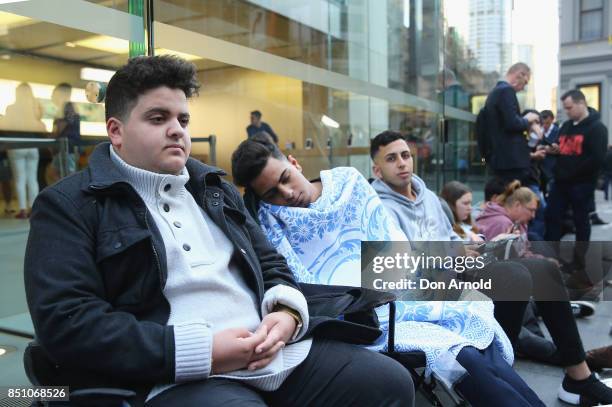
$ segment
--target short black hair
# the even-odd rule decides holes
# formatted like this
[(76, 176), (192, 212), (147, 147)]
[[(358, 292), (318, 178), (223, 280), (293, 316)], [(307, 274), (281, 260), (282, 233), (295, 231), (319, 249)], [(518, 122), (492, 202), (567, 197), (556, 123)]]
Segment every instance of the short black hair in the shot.
[(279, 160), (286, 160), (286, 158), (277, 146), (270, 140), (270, 136), (264, 132), (260, 132), (247, 140), (243, 141), (233, 153), (231, 158), (232, 172), (234, 183), (240, 186), (248, 187), (251, 182), (260, 175), (270, 158), (275, 158)]
[(550, 110), (542, 110), (540, 113), (540, 114), (543, 119), (546, 118), (555, 118), (554, 113)]
[(541, 115), (537, 110), (533, 109), (526, 109), (520, 114), (523, 116), (524, 116), (529, 113), (533, 113), (539, 116), (540, 120), (542, 116)]
[(406, 139), (401, 133), (391, 130), (387, 130), (377, 135), (371, 140), (370, 149), (370, 155), (373, 160), (374, 158), (380, 148), (385, 146), (397, 140), (402, 140), (406, 141)]
[(484, 189), (485, 201), (491, 201), (494, 195), (500, 195), (505, 192), (506, 187), (510, 182), (506, 180), (498, 177), (496, 177), (489, 180), (486, 184)]
[(584, 102), (586, 105), (586, 99), (584, 93), (577, 89), (573, 89), (566, 92), (561, 96), (560, 100), (563, 101), (567, 98), (570, 97), (572, 98), (573, 102), (577, 103), (580, 102)]
[(113, 117), (124, 120), (136, 103), (139, 96), (152, 89), (164, 86), (169, 88), (182, 90), (188, 99), (198, 93), (200, 86), (196, 77), (196, 69), (194, 64), (176, 56), (165, 55), (163, 56), (139, 56), (131, 59), (115, 73), (109, 82), (107, 87), (105, 100), (106, 120)]
[(253, 117), (254, 116), (259, 119), (261, 118), (262, 114), (260, 111), (256, 110), (255, 110), (250, 113)]

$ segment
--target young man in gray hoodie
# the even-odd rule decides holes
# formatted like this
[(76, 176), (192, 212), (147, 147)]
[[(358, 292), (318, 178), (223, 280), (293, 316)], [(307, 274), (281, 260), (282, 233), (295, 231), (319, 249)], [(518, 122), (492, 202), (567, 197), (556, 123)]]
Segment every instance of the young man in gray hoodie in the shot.
[(424, 181), (413, 173), (413, 159), (408, 144), (405, 139), (400, 133), (392, 131), (386, 131), (376, 136), (371, 142), (370, 151), (373, 162), (373, 171), (377, 179), (372, 184), (389, 213), (394, 217), (404, 232), (411, 241), (458, 241), (462, 240), (453, 230), (450, 221), (446, 215), (436, 194), (427, 189)]
[[(374, 162), (373, 171), (377, 178), (372, 184), (389, 213), (393, 215), (404, 232), (410, 240), (433, 241), (444, 241), (461, 239), (452, 229), (450, 222), (443, 212), (440, 202), (435, 194), (426, 188), (424, 181), (413, 173), (413, 160), (407, 143), (401, 134), (393, 131), (385, 131), (374, 138), (371, 143), (370, 152)], [(494, 262), (484, 270), (494, 281), (494, 289), (485, 293), (495, 299), (503, 299), (496, 294), (505, 292), (514, 294), (513, 301), (496, 301), (494, 311), (495, 317), (514, 344), (517, 340), (527, 302), (518, 297), (519, 292), (529, 295), (531, 290), (524, 287), (532, 285), (527, 270), (519, 262)], [(557, 337), (556, 344), (560, 347), (573, 351), (573, 355), (563, 354), (567, 361), (565, 365), (573, 370), (567, 373), (559, 392), (559, 397), (570, 404), (608, 402), (610, 395), (609, 389), (605, 388), (586, 367), (584, 353), (581, 348), (580, 337), (559, 334), (552, 337)], [(545, 302), (542, 306), (552, 304), (558, 314), (561, 302)]]
[[(377, 135), (371, 142), (370, 152), (373, 163), (373, 171), (376, 177), (372, 185), (380, 197), (387, 211), (397, 222), (410, 241), (451, 241), (460, 242), (464, 240), (455, 233), (437, 195), (427, 188), (424, 181), (413, 173), (413, 159), (407, 142), (400, 133), (389, 130)], [(491, 297), (501, 299), (500, 294), (528, 292), (530, 285), (529, 276), (523, 266), (506, 263), (495, 263), (486, 268), (486, 276), (490, 276), (495, 285), (494, 289), (483, 291)], [(509, 375), (507, 383), (500, 383), (495, 380), (491, 381), (486, 373), (475, 371), (470, 373), (474, 382), (482, 385), (499, 386), (509, 386), (519, 389), (520, 397), (530, 400), (524, 405), (539, 405), (540, 401), (530, 388), (520, 385), (521, 381), (515, 372)], [(470, 363), (487, 364), (494, 371), (508, 371), (508, 366), (497, 358), (491, 356), (493, 351), (487, 347), (482, 354), (486, 356), (486, 361), (476, 356)], [(479, 405), (473, 398), (478, 389), (470, 389), (469, 382), (464, 383), (460, 382), (456, 387), (473, 405)], [(503, 326), (500, 319), (504, 319), (505, 310), (501, 307), (502, 315), (498, 315), (498, 307), (494, 308), (495, 319)], [(476, 257), (477, 253), (466, 250), (465, 255)], [(465, 353), (460, 357), (469, 359), (473, 356)], [(453, 244), (448, 247), (454, 253)], [(524, 313), (524, 308), (518, 311)]]

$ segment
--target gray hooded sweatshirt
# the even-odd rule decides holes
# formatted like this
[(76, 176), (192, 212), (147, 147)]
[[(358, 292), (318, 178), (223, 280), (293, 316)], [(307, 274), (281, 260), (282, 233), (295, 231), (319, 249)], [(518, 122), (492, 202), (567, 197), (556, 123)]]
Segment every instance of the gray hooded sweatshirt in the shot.
[(384, 181), (377, 179), (371, 184), (379, 195), (386, 209), (395, 219), (410, 241), (459, 241), (463, 240), (452, 230), (452, 225), (444, 212), (437, 196), (427, 188), (423, 180), (412, 174), (412, 190), (416, 196), (416, 200), (412, 201), (391, 189)]

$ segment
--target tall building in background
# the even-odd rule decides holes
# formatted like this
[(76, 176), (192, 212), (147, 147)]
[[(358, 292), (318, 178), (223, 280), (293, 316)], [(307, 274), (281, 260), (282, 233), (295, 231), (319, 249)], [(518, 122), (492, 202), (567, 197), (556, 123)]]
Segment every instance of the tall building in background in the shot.
[[(604, 123), (609, 129), (612, 124), (612, 69), (612, 13), (611, 4), (605, 0), (576, 1), (572, 0), (561, 0), (560, 5), (560, 82), (559, 95), (570, 89), (578, 88), (584, 92), (590, 106), (600, 111)], [(564, 117), (563, 112), (559, 111), (562, 119)]]
[(478, 62), (478, 66), (482, 71), (504, 73), (511, 63), (512, 37), (512, 0), (469, 0), (469, 44)]

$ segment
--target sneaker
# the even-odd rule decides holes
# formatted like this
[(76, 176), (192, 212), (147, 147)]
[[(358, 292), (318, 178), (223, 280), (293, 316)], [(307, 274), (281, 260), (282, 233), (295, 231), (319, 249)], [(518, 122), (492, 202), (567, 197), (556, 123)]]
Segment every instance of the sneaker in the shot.
[(558, 398), (563, 401), (572, 405), (589, 406), (599, 405), (600, 403), (605, 405), (612, 404), (612, 389), (597, 379), (595, 375), (591, 374), (588, 378), (580, 381), (572, 379), (566, 374), (558, 392)]
[(20, 210), (15, 216), (16, 219), (27, 219), (27, 214), (25, 210)]
[(595, 308), (593, 304), (587, 301), (573, 301), (570, 303), (573, 314), (575, 318), (582, 318), (592, 316), (595, 312)]
[(609, 223), (603, 220), (596, 214), (592, 215), (591, 216), (591, 224), (594, 225), (605, 225)]
[(588, 351), (586, 354), (586, 361), (588, 365), (591, 370), (600, 370), (606, 368), (612, 368), (612, 346), (607, 346)]
[(588, 301), (572, 301), (570, 304), (572, 308), (572, 313), (574, 314), (574, 318), (584, 318), (589, 317), (595, 313), (595, 306)]

